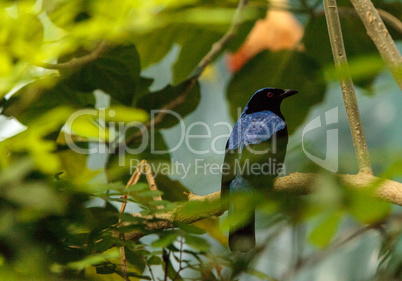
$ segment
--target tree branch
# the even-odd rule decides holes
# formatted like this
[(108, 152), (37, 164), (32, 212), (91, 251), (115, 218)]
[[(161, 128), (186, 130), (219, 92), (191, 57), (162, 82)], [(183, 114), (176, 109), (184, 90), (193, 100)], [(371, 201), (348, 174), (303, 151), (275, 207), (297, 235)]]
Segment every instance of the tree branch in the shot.
[[(174, 210), (170, 212), (157, 214), (152, 217), (144, 217), (149, 220), (146, 226), (147, 230), (152, 231), (166, 229), (174, 227), (174, 222), (178, 222), (190, 224), (210, 216), (221, 216), (227, 209), (220, 203), (221, 197), (220, 191), (202, 196), (191, 194), (188, 196), (189, 201), (209, 201), (208, 208), (204, 213), (188, 214), (181, 212), (184, 205), (180, 205)], [(391, 180), (378, 178), (366, 173), (360, 173), (356, 175), (341, 174), (337, 175), (341, 184), (352, 189), (364, 191), (371, 186), (378, 186), (374, 195), (383, 200), (396, 205), (402, 206), (402, 183), (396, 182)], [(311, 192), (319, 179), (318, 174), (308, 173), (293, 173), (288, 176), (277, 178), (274, 183), (274, 187), (276, 191), (286, 192), (297, 192), (301, 194), (307, 194)], [(137, 240), (145, 235), (140, 232), (125, 233), (125, 239)], [(132, 214), (135, 216), (141, 216), (137, 214)], [(159, 220), (153, 221), (154, 218)]]
[(373, 41), (386, 64), (387, 64), (394, 77), (400, 88), (402, 91), (402, 57), (399, 52), (394, 42), (378, 12), (375, 8), (373, 4), (370, 0), (350, 0), (355, 9), (362, 21), (367, 31), (367, 33)]
[(38, 66), (43, 68), (61, 70), (78, 68), (99, 58), (104, 52), (108, 50), (110, 46), (105, 42), (107, 41), (102, 41), (93, 51), (83, 56), (79, 57), (73, 58), (69, 61), (61, 63), (53, 64), (46, 63), (42, 63)]
[(336, 69), (339, 74), (339, 76), (344, 102), (353, 140), (355, 151), (360, 172), (372, 174), (372, 169), (363, 129), (361, 122), (360, 115), (353, 83), (349, 70), (343, 39), (339, 17), (339, 13), (337, 7), (336, 0), (324, 0), (324, 9), (327, 22), (329, 36)]

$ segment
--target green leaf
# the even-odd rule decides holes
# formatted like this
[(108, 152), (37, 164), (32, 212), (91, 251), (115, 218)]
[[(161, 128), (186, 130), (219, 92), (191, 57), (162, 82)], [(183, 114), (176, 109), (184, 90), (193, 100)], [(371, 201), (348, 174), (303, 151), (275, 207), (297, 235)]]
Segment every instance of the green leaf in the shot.
[(150, 265), (159, 265), (163, 264), (163, 263), (160, 257), (156, 256), (152, 256), (148, 259), (147, 263)]
[(70, 75), (67, 72), (63, 75), (68, 76), (67, 82), (71, 87), (80, 91), (92, 91), (96, 89), (100, 89), (104, 91), (117, 101), (125, 105), (131, 105), (138, 89), (144, 90), (139, 86), (140, 78), (140, 66), (139, 57), (136, 48), (133, 46), (119, 46), (110, 50), (94, 61), (89, 63)]
[(348, 205), (348, 211), (358, 220), (363, 223), (371, 224), (380, 221), (390, 214), (392, 209), (391, 204), (387, 203), (382, 200), (375, 197), (374, 192), (370, 191), (361, 191), (349, 190), (347, 195), (349, 204)]
[[(173, 66), (173, 84), (177, 84), (188, 78), (202, 58), (208, 53), (214, 43), (218, 41), (228, 29), (232, 20), (234, 11), (234, 7), (232, 2), (232, 8), (228, 8), (226, 3), (217, 2), (205, 8), (199, 6), (200, 3), (192, 9), (182, 10), (175, 14), (168, 16), (177, 18), (174, 23), (165, 26), (150, 30), (150, 32), (135, 35), (133, 41), (137, 47), (141, 58), (141, 65), (143, 69), (162, 60), (172, 48), (174, 44), (181, 46), (181, 50), (177, 59)], [(236, 36), (226, 48), (233, 50), (237, 49), (243, 42), (254, 24), (255, 20), (265, 15), (265, 10), (249, 7), (243, 11), (243, 21), (240, 26)], [(158, 42), (158, 47), (154, 48), (155, 42)], [(204, 14), (208, 14), (207, 18)], [(219, 7), (221, 4), (223, 8)]]
[(187, 79), (192, 72), (203, 57), (210, 49), (213, 44), (221, 38), (221, 33), (210, 31), (212, 30), (206, 30), (200, 27), (194, 26), (190, 26), (188, 30), (185, 33), (181, 34), (182, 36), (178, 41), (182, 48), (177, 60), (173, 66), (173, 84), (177, 84)]
[(183, 278), (179, 275), (181, 274), (177, 274), (177, 272), (174, 268), (172, 264), (169, 261), (168, 268), (168, 274), (167, 274), (170, 279), (172, 280), (183, 281)]
[(64, 82), (54, 78), (45, 78), (36, 81), (25, 86), (19, 90), (8, 100), (3, 100), (3, 110), (1, 114), (14, 117), (24, 124), (29, 124), (42, 115), (50, 110), (64, 105), (69, 107), (78, 109), (86, 107), (93, 107), (95, 103), (95, 98), (92, 93), (82, 92), (69, 88), (67, 84)]
[(163, 192), (156, 190), (150, 190), (146, 191), (139, 193), (140, 196), (147, 197), (154, 197), (159, 196), (163, 194)]
[(100, 254), (88, 256), (84, 259), (79, 261), (69, 263), (67, 266), (72, 269), (77, 270), (82, 270), (89, 266), (99, 264), (103, 262), (108, 259), (118, 258), (120, 254), (118, 249), (115, 248)]
[[(156, 92), (153, 92), (143, 97), (138, 100), (136, 106), (144, 109), (150, 113), (153, 119), (152, 110), (161, 110), (165, 105), (166, 105), (178, 98), (185, 90), (187, 85), (187, 81), (186, 81), (176, 86), (168, 86), (163, 89)], [(199, 103), (200, 99), (200, 90), (198, 82), (187, 94), (185, 101), (177, 106), (172, 110), (175, 112), (168, 112), (162, 121), (154, 127), (159, 129), (172, 127), (181, 121), (182, 119), (195, 110)], [(158, 111), (153, 114), (159, 113)]]
[(95, 251), (99, 252), (103, 252), (111, 248), (115, 243), (115, 241), (110, 233), (107, 233), (107, 235), (102, 235), (102, 236), (101, 240), (96, 242), (94, 246)]
[(143, 272), (145, 268), (145, 262), (143, 256), (138, 253), (135, 251), (133, 251), (126, 247), (124, 247), (124, 250), (126, 255), (127, 261), (137, 269), (136, 272)]
[(164, 199), (172, 202), (179, 201), (184, 201), (188, 200), (188, 196), (187, 195), (190, 191), (189, 189), (176, 180), (176, 181), (171, 179), (167, 176), (162, 174), (158, 174), (155, 178), (156, 185), (157, 185), (159, 190), (160, 190), (164, 193), (162, 196)]
[(310, 107), (322, 101), (326, 90), (326, 85), (323, 77), (321, 68), (310, 57), (303, 53), (287, 51), (275, 52), (266, 52), (261, 53), (251, 60), (238, 72), (231, 79), (228, 87), (226, 96), (230, 104), (230, 112), (235, 121), (239, 118), (239, 109), (243, 109), (254, 92), (261, 88), (268, 87), (299, 90), (298, 94), (283, 101), (282, 112), (286, 119), (289, 133), (290, 134), (301, 124), (308, 114)]
[[(27, 12), (23, 9), (18, 9), (18, 18), (11, 17), (5, 13), (2, 14), (2, 27), (4, 32), (2, 36), (2, 48), (9, 47), (13, 55), (18, 58), (22, 58), (29, 62), (36, 62), (41, 59), (38, 55), (40, 53), (43, 40), (44, 30), (42, 22), (36, 15)], [(10, 17), (8, 18), (4, 19), (4, 17)]]
[(159, 239), (151, 243), (151, 246), (157, 248), (165, 248), (170, 245), (175, 241), (179, 234), (176, 232), (169, 231), (161, 234)]
[(140, 109), (132, 108), (120, 105), (112, 105), (112, 106), (107, 109), (106, 108), (105, 116), (105, 120), (108, 122), (122, 122), (127, 123), (135, 121), (138, 122), (142, 123), (146, 122), (149, 118), (148, 114), (144, 111)]
[(309, 238), (311, 242), (317, 246), (322, 247), (323, 247), (327, 246), (336, 233), (337, 230), (342, 217), (342, 214), (338, 212), (334, 212), (326, 217), (312, 232)]
[(204, 239), (200, 237), (191, 235), (186, 233), (184, 235), (187, 246), (188, 245), (194, 249), (201, 251), (205, 251), (209, 249), (210, 248), (210, 244)]
[(192, 234), (204, 234), (205, 232), (206, 231), (196, 226), (189, 224), (180, 223), (176, 223), (176, 224), (179, 228), (183, 230), (187, 233)]

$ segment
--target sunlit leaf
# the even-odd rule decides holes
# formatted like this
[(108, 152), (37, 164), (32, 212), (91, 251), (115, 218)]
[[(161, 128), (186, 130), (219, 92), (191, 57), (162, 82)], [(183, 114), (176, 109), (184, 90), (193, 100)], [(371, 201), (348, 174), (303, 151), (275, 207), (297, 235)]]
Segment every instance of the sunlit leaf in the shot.
[(136, 121), (137, 122), (143, 123), (147, 121), (148, 119), (148, 115), (145, 111), (138, 109), (122, 106), (112, 105), (110, 108), (106, 109), (105, 120), (109, 122), (123, 122), (127, 123)]
[(176, 232), (168, 232), (161, 234), (161, 235), (159, 239), (151, 243), (151, 246), (157, 248), (165, 248), (170, 245), (175, 241), (179, 234)]
[(86, 257), (86, 258), (80, 261), (72, 262), (67, 265), (69, 268), (77, 270), (82, 270), (87, 267), (93, 265), (99, 264), (108, 259), (116, 258), (119, 257), (119, 250), (116, 248), (110, 250), (103, 253), (98, 254)]

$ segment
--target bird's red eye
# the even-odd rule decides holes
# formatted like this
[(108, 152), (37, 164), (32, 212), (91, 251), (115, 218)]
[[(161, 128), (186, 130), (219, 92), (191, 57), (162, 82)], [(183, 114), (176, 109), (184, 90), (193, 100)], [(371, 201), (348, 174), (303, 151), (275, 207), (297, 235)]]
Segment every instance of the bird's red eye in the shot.
[(267, 95), (267, 97), (272, 97), (273, 95), (273, 93), (272, 92), (268, 92)]

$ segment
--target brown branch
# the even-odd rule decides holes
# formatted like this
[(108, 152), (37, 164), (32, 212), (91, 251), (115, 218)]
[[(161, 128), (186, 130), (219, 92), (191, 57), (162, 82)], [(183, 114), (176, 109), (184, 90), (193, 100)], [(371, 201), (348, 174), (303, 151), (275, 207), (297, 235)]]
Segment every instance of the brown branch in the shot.
[[(126, 189), (130, 186), (135, 184), (139, 181), (142, 171), (142, 169), (141, 169), (145, 162), (145, 160), (142, 160), (133, 173), (126, 185)], [(122, 269), (123, 277), (126, 281), (129, 281), (128, 272), (126, 261), (126, 258), (124, 246), (119, 247), (120, 252)], [(124, 213), (127, 203), (127, 199), (129, 195), (128, 193), (121, 197), (124, 200), (121, 205), (120, 212), (120, 213)], [(120, 240), (121, 238), (124, 242), (124, 234), (120, 234)], [(122, 222), (121, 217), (119, 220), (119, 224), (123, 223)]]
[[(209, 201), (208, 208), (204, 213), (191, 214), (187, 214), (181, 211), (185, 205), (180, 205), (174, 210), (170, 212), (158, 214), (154, 216), (143, 217), (150, 220), (157, 218), (157, 221), (148, 221), (145, 229), (151, 231), (166, 229), (174, 227), (174, 222), (178, 222), (190, 224), (210, 216), (220, 216), (226, 211), (225, 206), (219, 204), (221, 199), (220, 191), (203, 196), (195, 195), (191, 193), (188, 197), (189, 201)], [(364, 191), (373, 186), (378, 186), (374, 194), (376, 197), (393, 204), (402, 206), (402, 183), (386, 179), (381, 179), (366, 173), (360, 173), (356, 175), (341, 174), (337, 175), (341, 184), (352, 189)], [(297, 192), (301, 194), (308, 194), (313, 190), (320, 178), (317, 174), (309, 173), (293, 173), (288, 176), (277, 178), (274, 183), (275, 190), (283, 192)], [(125, 239), (137, 240), (145, 235), (139, 232), (133, 232), (125, 235)], [(140, 214), (132, 214), (135, 216), (142, 217)]]
[(402, 57), (386, 27), (378, 12), (375, 8), (373, 4), (370, 0), (350, 0), (355, 9), (362, 21), (366, 29), (367, 33), (370, 37), (376, 46), (383, 59), (388, 66), (401, 90), (402, 88)]
[(97, 59), (110, 48), (109, 44), (106, 43), (106, 41), (102, 41), (93, 51), (83, 56), (73, 58), (69, 61), (61, 63), (53, 64), (46, 63), (42, 63), (38, 66), (43, 68), (50, 69), (61, 70), (72, 69), (80, 67)]
[[(207, 66), (216, 58), (226, 45), (235, 37), (242, 22), (242, 12), (244, 8), (247, 4), (248, 0), (240, 0), (239, 2), (229, 30), (225, 33), (221, 39), (214, 43), (209, 51), (201, 60), (198, 64), (194, 71), (192, 75), (188, 80), (185, 88), (182, 93), (169, 103), (162, 107), (163, 110), (171, 110), (182, 104), (186, 99), (187, 96), (190, 91), (196, 84), (198, 80)], [(161, 122), (167, 113), (166, 112), (162, 112), (157, 115), (149, 122), (144, 126), (148, 129)], [(126, 140), (125, 144), (121, 144), (118, 146), (132, 144), (134, 141), (142, 136), (142, 132), (140, 131)]]
[(343, 39), (336, 0), (324, 0), (324, 9), (327, 22), (328, 30), (335, 66), (339, 76), (345, 106), (351, 132), (357, 160), (359, 168), (359, 172), (372, 174), (372, 168), (361, 121), (359, 110), (353, 83), (349, 70)]
[[(145, 161), (142, 167), (142, 170), (146, 177), (150, 190), (154, 191), (158, 191), (158, 188), (154, 179), (151, 168), (148, 163), (144, 160), (142, 161)], [(154, 196), (153, 199), (155, 201), (161, 201), (162, 199), (162, 198), (159, 194), (158, 196)], [(160, 205), (156, 206), (157, 209), (163, 209), (164, 207)]]

